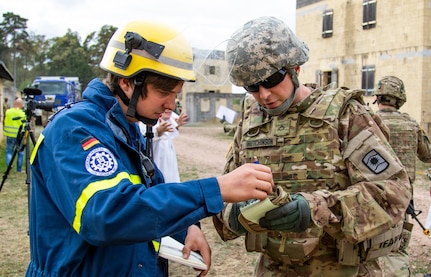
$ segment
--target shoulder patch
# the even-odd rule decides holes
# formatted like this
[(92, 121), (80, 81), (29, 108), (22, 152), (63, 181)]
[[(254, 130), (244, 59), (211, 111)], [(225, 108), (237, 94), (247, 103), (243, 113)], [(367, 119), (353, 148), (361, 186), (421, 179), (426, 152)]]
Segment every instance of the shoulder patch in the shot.
[(84, 151), (85, 149), (85, 151), (89, 149), (95, 145), (99, 143), (100, 143), (97, 139), (91, 136), (86, 138), (81, 141), (81, 145), (83, 149)]
[(384, 171), (389, 167), (389, 163), (385, 160), (383, 156), (382, 156), (375, 150), (371, 150), (363, 157), (362, 161), (373, 173), (378, 174)]
[(87, 155), (85, 163), (86, 170), (90, 173), (94, 175), (101, 176), (108, 176), (115, 172), (118, 168), (118, 164), (113, 154), (107, 149), (103, 147), (99, 147), (94, 149)]

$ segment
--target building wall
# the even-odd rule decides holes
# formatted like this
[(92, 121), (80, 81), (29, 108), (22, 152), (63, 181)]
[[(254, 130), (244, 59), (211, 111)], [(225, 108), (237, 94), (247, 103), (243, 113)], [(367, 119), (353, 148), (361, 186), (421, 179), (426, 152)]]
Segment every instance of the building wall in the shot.
[(222, 105), (239, 113), (240, 109), (240, 104), (245, 94), (226, 94), (228, 93), (220, 94), (211, 93), (193, 92), (188, 92), (186, 100), (188, 108), (187, 113), (189, 117), (189, 122), (193, 123), (212, 120), (216, 118), (216, 114), (220, 107)]
[(189, 92), (197, 93), (195, 92), (204, 93), (210, 93), (214, 94), (213, 98), (218, 98), (216, 97), (225, 98), (224, 94), (232, 94), (232, 86), (229, 80), (229, 71), (225, 57), (225, 52), (220, 50), (211, 50), (199, 49), (193, 48), (194, 58), (194, 71), (196, 75), (196, 82), (187, 82), (184, 84), (182, 92), (179, 97), (183, 110), (190, 116), (195, 116), (191, 113), (197, 110), (192, 106), (196, 103), (186, 100)]
[[(407, 103), (401, 108), (401, 112), (406, 112), (416, 119), (429, 134), (431, 130), (431, 112), (428, 108), (431, 104), (431, 43), (431, 5), (429, 0), (408, 1), (404, 0), (395, 1), (387, 0), (377, 0), (376, 17), (376, 28), (362, 30), (363, 0), (347, 0), (304, 1), (298, 0), (296, 19), (296, 33), (310, 47), (310, 59), (301, 69), (300, 81), (305, 82), (317, 82), (317, 70), (326, 71), (337, 70), (337, 85), (353, 88), (361, 88), (362, 75), (361, 70), (364, 65), (375, 65), (375, 83), (385, 75), (394, 75), (404, 80), (407, 96)], [(322, 38), (323, 12), (327, 9), (333, 9), (333, 36), (328, 38)], [(366, 97), (366, 101), (375, 109), (373, 103), (374, 97)]]

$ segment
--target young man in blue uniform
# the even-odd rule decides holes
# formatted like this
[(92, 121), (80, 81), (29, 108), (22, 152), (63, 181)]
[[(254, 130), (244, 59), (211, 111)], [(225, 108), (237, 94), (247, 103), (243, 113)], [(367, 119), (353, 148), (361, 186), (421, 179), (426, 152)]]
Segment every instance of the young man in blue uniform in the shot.
[[(141, 136), (137, 121), (153, 126), (165, 109), (175, 109), (175, 99), (185, 81), (193, 81), (195, 77), (192, 70), (192, 49), (178, 32), (162, 24), (144, 21), (134, 21), (117, 30), (110, 40), (100, 65), (108, 74), (104, 81), (93, 79), (83, 93), (83, 100), (56, 114), (40, 136), (31, 157), (32, 169), (32, 181), (30, 211), (30, 235), (31, 259), (26, 276), (168, 276), (167, 261), (158, 257), (160, 237), (171, 236), (185, 244), (183, 252), (187, 258), (191, 250), (200, 251), (208, 267), (211, 262), (211, 249), (198, 225), (199, 219), (220, 213), (223, 207), (223, 201), (234, 202), (255, 198), (263, 199), (271, 192), (273, 184), (271, 170), (264, 165), (249, 164), (223, 176), (178, 183), (165, 184), (161, 173), (145, 154), (146, 140)], [(208, 271), (202, 271), (200, 275), (204, 276)]]

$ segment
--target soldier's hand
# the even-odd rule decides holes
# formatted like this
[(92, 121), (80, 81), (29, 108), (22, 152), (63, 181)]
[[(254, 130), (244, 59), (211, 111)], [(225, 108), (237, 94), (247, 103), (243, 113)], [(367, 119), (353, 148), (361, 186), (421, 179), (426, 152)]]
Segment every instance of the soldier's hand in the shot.
[(311, 211), (309, 205), (307, 201), (302, 195), (298, 194), (291, 194), (292, 201), (282, 206), (274, 209), (266, 213), (265, 216), (260, 219), (259, 224), (260, 226), (270, 230), (293, 232), (304, 232), (309, 226), (311, 218)]
[(217, 177), (222, 197), (225, 202), (234, 203), (244, 201), (251, 199), (257, 199), (264, 200), (272, 191), (274, 184), (271, 169), (265, 165), (257, 164), (247, 163), (224, 175)]

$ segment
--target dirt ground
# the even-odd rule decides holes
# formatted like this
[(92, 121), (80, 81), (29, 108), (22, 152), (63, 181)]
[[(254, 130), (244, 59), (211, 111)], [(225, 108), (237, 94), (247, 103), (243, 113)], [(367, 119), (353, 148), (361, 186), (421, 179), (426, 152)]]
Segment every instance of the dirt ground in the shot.
[[(173, 141), (176, 149), (182, 181), (219, 175), (223, 170), (225, 159), (225, 155), (232, 139), (224, 134), (221, 124), (199, 125), (201, 126), (185, 125), (180, 130), (180, 136)], [(242, 238), (227, 242), (223, 242), (219, 237), (213, 227), (211, 219), (208, 218), (201, 221), (203, 229), (212, 248), (212, 266), (207, 276), (251, 276), (253, 272), (256, 257), (257, 253), (247, 253), (244, 246), (244, 242)], [(413, 276), (422, 276), (426, 273), (431, 273), (431, 237), (423, 235), (421, 228), (417, 222), (412, 220), (414, 225), (412, 239), (408, 250), (410, 255), (412, 272), (414, 272)], [(431, 202), (430, 193), (430, 186), (431, 182), (427, 177), (423, 175), (423, 168), (418, 168), (419, 173), (414, 186), (415, 191), (414, 198), (416, 209), (424, 212), (417, 217), (424, 225)], [(196, 272), (188, 267), (176, 264), (171, 264), (170, 276), (197, 276)]]

